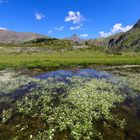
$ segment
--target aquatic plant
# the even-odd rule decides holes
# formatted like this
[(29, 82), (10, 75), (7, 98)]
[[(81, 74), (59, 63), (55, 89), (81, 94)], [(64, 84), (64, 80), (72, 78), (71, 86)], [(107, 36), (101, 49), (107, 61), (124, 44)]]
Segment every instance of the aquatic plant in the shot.
[(82, 138), (86, 139), (90, 139), (97, 138), (102, 139), (103, 136), (99, 130), (97, 129), (96, 122), (100, 122), (102, 120), (105, 124), (108, 120), (113, 121), (115, 121), (110, 111), (111, 108), (115, 107), (114, 103), (119, 103), (123, 101), (123, 100), (122, 96), (118, 95), (112, 90), (111, 85), (107, 83), (103, 80), (91, 80), (84, 85), (77, 88), (73, 88), (70, 92), (67, 97), (62, 99), (62, 103), (51, 112), (53, 112), (51, 116), (47, 119), (48, 123), (53, 125), (56, 124), (56, 128), (62, 131), (66, 129), (68, 129), (71, 131), (71, 135), (72, 139), (78, 140)]
[(21, 87), (30, 84), (28, 83), (39, 81), (36, 79), (34, 79), (27, 76), (22, 76), (18, 74), (20, 73), (16, 73), (12, 71), (1, 71), (0, 74), (0, 94), (7, 94), (12, 92), (16, 90), (16, 89), (23, 88)]
[(11, 108), (6, 110), (5, 109), (3, 110), (2, 115), (2, 122), (6, 122), (7, 120), (11, 118), (12, 114), (12, 109)]
[(127, 81), (130, 87), (134, 89), (139, 91), (140, 93), (140, 74), (139, 73), (135, 74), (131, 74), (133, 73), (129, 74), (127, 77)]
[[(0, 80), (0, 96), (1, 94), (0, 103), (0, 116), (3, 123), (7, 122), (13, 115), (19, 113), (25, 116), (29, 116), (32, 118), (40, 118), (44, 122), (45, 126), (43, 130), (36, 129), (35, 132), (30, 134), (29, 138), (35, 140), (44, 139), (53, 140), (58, 132), (68, 132), (68, 136), (72, 139), (77, 140), (83, 139), (85, 140), (100, 139), (104, 139), (104, 128), (109, 128), (113, 123), (117, 128), (123, 129), (125, 125), (125, 119), (120, 119), (111, 111), (114, 109), (127, 98), (127, 96), (134, 95), (133, 98), (139, 95), (139, 85), (140, 83), (139, 74), (133, 75), (129, 75), (125, 77), (113, 77), (110, 79), (93, 79), (87, 78), (73, 77), (68, 79), (69, 83), (61, 81), (59, 82), (54, 78), (49, 78), (45, 80), (38, 79), (20, 75), (13, 72), (8, 72), (4, 71), (0, 73), (1, 82)], [(30, 83), (34, 83), (29, 87), (32, 89), (25, 90), (26, 94), (15, 100), (14, 96), (16, 89), (25, 89)], [(30, 127), (26, 124), (21, 128), (19, 130), (21, 134), (25, 132), (21, 130), (26, 126)], [(129, 95), (127, 89), (131, 89)], [(18, 94), (23, 94), (19, 92)]]
[[(41, 119), (46, 120), (47, 124), (49, 125), (49, 129), (47, 134), (50, 139), (53, 139), (54, 134), (55, 136), (56, 131), (59, 131), (70, 130), (72, 138), (78, 140), (81, 138), (87, 139), (98, 138), (102, 139), (103, 136), (100, 131), (96, 127), (94, 123), (95, 121), (96, 123), (101, 121), (103, 124), (108, 122), (109, 121), (115, 122), (115, 119), (111, 113), (110, 109), (114, 107), (115, 107), (115, 103), (119, 103), (123, 101), (123, 97), (122, 96), (117, 94), (113, 87), (113, 85), (105, 80), (98, 80), (96, 79), (83, 82), (84, 80), (81, 78), (74, 77), (74, 79), (70, 81), (75, 84), (75, 87), (72, 86), (71, 89), (67, 88), (67, 92), (65, 92), (62, 94), (57, 93), (54, 97), (51, 91), (47, 92), (47, 90), (48, 84), (44, 84), (48, 82), (42, 82), (44, 87), (43, 88), (36, 91), (34, 91), (25, 96), (22, 100), (18, 101), (17, 102), (17, 106), (20, 112), (31, 115), (33, 117), (37, 116), (43, 118)], [(67, 84), (63, 85), (64, 83), (62, 84), (57, 84), (49, 85), (49, 88), (53, 89), (56, 88), (62, 88), (66, 87)], [(76, 82), (78, 81), (77, 85), (76, 86)]]

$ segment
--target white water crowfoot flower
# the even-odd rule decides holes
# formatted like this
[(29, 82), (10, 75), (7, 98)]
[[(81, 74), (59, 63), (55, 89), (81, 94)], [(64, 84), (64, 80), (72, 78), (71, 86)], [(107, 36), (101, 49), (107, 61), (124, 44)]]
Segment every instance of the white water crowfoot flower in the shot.
[[(45, 80), (41, 80), (25, 76), (18, 75), (13, 72), (8, 72), (4, 71), (0, 73), (0, 108), (2, 121), (5, 122), (10, 119), (13, 114), (20, 114), (24, 116), (29, 116), (34, 119), (35, 118), (39, 118), (45, 125), (42, 127), (45, 129), (36, 128), (35, 133), (31, 133), (32, 135), (29, 139), (38, 140), (53, 140), (56, 133), (69, 132), (68, 136), (70, 139), (77, 140), (83, 139), (84, 140), (91, 140), (95, 139), (104, 140), (104, 135), (101, 131), (109, 127), (114, 124), (121, 129), (123, 129), (126, 123), (124, 119), (120, 120), (115, 113), (114, 115), (111, 109), (115, 109), (115, 107), (120, 105), (128, 96), (127, 90), (120, 91), (125, 88), (123, 87), (128, 87), (134, 89), (130, 91), (132, 97), (138, 97), (140, 89), (139, 87), (140, 83), (139, 74), (135, 75), (129, 75), (125, 77), (120, 77), (112, 81), (112, 79), (86, 79), (78, 77), (74, 77), (70, 78), (68, 83), (62, 82), (56, 82), (55, 78), (50, 78)], [(14, 93), (13, 96), (8, 96), (12, 93), (18, 89), (25, 89), (26, 85), (30, 85), (30, 83), (34, 83), (36, 86), (34, 87), (30, 86), (31, 89), (25, 94), (19, 98), (14, 99)], [(26, 128), (24, 131), (19, 132), (24, 135)], [(20, 127), (20, 124), (16, 125)], [(22, 124), (25, 126), (27, 124)], [(101, 127), (99, 130), (99, 125)]]
[(19, 76), (19, 73), (15, 73), (14, 71), (7, 71), (9, 72), (5, 71), (1, 71), (0, 74), (0, 95), (1, 93), (6, 94), (8, 94), (16, 90), (17, 89), (22, 87), (23, 86), (27, 85), (32, 82), (36, 82), (39, 80), (31, 78), (27, 76)]
[[(66, 98), (61, 99), (62, 103), (64, 103), (65, 104), (61, 104), (53, 110), (53, 114), (48, 118), (49, 123), (55, 123), (61, 131), (68, 129), (72, 130), (71, 131), (71, 135), (73, 139), (78, 140), (84, 136), (88, 136), (84, 138), (86, 139), (90, 139), (94, 138), (94, 139), (98, 138), (102, 139), (102, 135), (98, 131), (94, 125), (93, 121), (97, 122), (100, 120), (106, 120), (115, 121), (115, 119), (113, 119), (113, 116), (110, 111), (111, 108), (115, 107), (115, 103), (119, 103), (123, 102), (123, 97), (120, 95), (118, 95), (112, 86), (110, 82), (109, 84), (106, 80), (98, 80), (94, 79), (85, 83), (86, 84), (72, 89), (69, 93)], [(93, 134), (92, 136), (90, 135)]]
[(2, 121), (3, 123), (7, 121), (7, 120), (11, 118), (12, 114), (12, 109), (8, 109), (6, 110), (4, 109), (2, 113)]

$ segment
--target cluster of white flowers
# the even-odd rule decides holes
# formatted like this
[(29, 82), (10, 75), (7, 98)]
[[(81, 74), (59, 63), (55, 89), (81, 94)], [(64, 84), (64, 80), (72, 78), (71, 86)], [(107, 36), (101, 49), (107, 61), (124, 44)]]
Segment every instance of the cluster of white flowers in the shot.
[(31, 82), (35, 82), (38, 80), (29, 77), (27, 76), (19, 76), (19, 73), (16, 73), (12, 71), (7, 71), (9, 72), (5, 71), (1, 71), (0, 74), (0, 94), (4, 93), (5, 94), (11, 93), (12, 92), (19, 88), (21, 88), (23, 86), (27, 85)]
[[(135, 75), (129, 74), (125, 77), (114, 78), (110, 79), (87, 79), (76, 77), (69, 78), (69, 83), (55, 81), (52, 77), (47, 80), (41, 80), (33, 78), (26, 76), (22, 76), (17, 73), (9, 71), (2, 71), (0, 74), (0, 105), (13, 103), (11, 108), (3, 108), (2, 114), (0, 114), (0, 117), (2, 117), (2, 121), (5, 122), (12, 116), (13, 110), (12, 106), (17, 109), (15, 113), (21, 113), (24, 115), (28, 115), (32, 117), (38, 117), (45, 121), (49, 125), (49, 129), (47, 129), (41, 132), (38, 132), (37, 136), (31, 135), (29, 139), (47, 139), (51, 140), (54, 138), (56, 131), (64, 131), (69, 130), (71, 138), (76, 140), (80, 140), (82, 138), (86, 140), (97, 139), (103, 139), (103, 135), (97, 128), (99, 122), (103, 124), (102, 127), (108, 127), (111, 122), (116, 124), (118, 127), (123, 128), (125, 124), (125, 120), (119, 120), (111, 113), (111, 109), (117, 107), (115, 106), (124, 101), (128, 93), (125, 93), (124, 86), (132, 89), (131, 93), (136, 97), (140, 92), (140, 74)], [(13, 101), (12, 97), (5, 96), (24, 86), (30, 83), (34, 83), (37, 85), (33, 90), (29, 90), (27, 94), (19, 100)], [(122, 91), (124, 92), (122, 95)], [(22, 133), (22, 127), (21, 132)]]

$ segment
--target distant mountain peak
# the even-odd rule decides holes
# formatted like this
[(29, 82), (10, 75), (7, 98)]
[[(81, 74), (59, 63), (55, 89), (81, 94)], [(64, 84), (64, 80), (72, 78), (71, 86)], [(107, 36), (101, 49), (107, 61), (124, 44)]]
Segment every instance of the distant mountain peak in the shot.
[(73, 34), (70, 38), (70, 40), (77, 42), (83, 42), (84, 40), (80, 38), (77, 34)]
[(18, 32), (6, 30), (0, 29), (0, 42), (10, 43), (13, 42), (17, 43), (20, 42), (24, 42), (39, 38), (43, 37), (45, 36), (36, 33), (26, 32)]

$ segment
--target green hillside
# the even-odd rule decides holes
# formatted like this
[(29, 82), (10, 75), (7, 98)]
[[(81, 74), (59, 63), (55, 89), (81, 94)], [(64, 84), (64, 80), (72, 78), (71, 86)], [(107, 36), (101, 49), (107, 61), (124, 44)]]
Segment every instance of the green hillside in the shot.
[(124, 52), (140, 52), (140, 19), (133, 27), (132, 29), (127, 32), (120, 35), (110, 37), (109, 40), (108, 45), (108, 49), (113, 50), (111, 51)]

